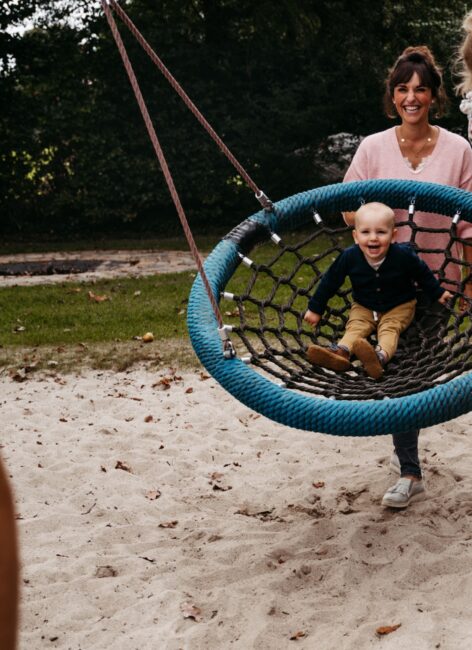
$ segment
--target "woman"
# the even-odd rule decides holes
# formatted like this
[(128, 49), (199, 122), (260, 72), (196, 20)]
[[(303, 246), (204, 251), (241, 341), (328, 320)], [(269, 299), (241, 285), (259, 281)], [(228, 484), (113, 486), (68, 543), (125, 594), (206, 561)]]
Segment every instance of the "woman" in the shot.
[[(430, 114), (443, 115), (447, 100), (440, 70), (427, 46), (408, 47), (397, 60), (387, 77), (384, 104), (386, 115), (391, 118), (399, 117), (402, 123), (385, 131), (368, 136), (362, 141), (345, 176), (344, 181), (384, 178), (432, 182), (472, 190), (472, 151), (466, 139), (430, 123)], [(401, 479), (385, 493), (382, 505), (400, 508), (408, 506), (411, 500), (423, 495), (424, 489), (418, 453), (418, 429), (393, 434), (395, 452), (391, 464), (392, 468), (400, 469)], [(440, 215), (416, 211), (414, 218), (416, 226), (436, 229), (445, 227), (446, 233), (430, 233), (406, 227), (398, 228), (397, 241), (414, 241), (420, 249), (444, 249), (449, 242), (450, 219)], [(444, 254), (430, 253), (421, 256), (434, 272), (442, 269), (439, 277), (444, 288), (454, 291), (461, 288), (461, 267), (446, 259)], [(454, 243), (452, 257), (472, 262), (472, 248)], [(456, 231), (460, 238), (472, 240), (472, 224), (460, 220)], [(395, 210), (396, 221), (406, 221), (407, 217), (404, 210)], [(463, 291), (472, 298), (472, 284), (467, 284)], [(353, 213), (345, 213), (345, 221), (352, 226)]]

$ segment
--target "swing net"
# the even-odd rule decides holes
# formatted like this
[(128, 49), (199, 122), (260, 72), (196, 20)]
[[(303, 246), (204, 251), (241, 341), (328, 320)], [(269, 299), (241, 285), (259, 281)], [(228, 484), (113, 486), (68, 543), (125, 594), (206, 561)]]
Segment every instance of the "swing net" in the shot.
[[(273, 204), (235, 158), (115, 0), (102, 0), (102, 4), (199, 272), (190, 294), (187, 319), (191, 342), (202, 363), (222, 386), (246, 405), (276, 421), (298, 428), (340, 435), (376, 435), (436, 424), (472, 410), (472, 356), (470, 350), (472, 300), (464, 290), (471, 279), (471, 270), (460, 249), (469, 243), (459, 237), (457, 224), (461, 219), (472, 223), (472, 194), (455, 188), (413, 181), (377, 180), (331, 185), (302, 193)], [(310, 364), (306, 356), (307, 347), (313, 343), (325, 345), (338, 341), (344, 330), (351, 303), (351, 290), (347, 283), (330, 303), (315, 332), (303, 320), (308, 301), (324, 271), (351, 240), (349, 228), (331, 226), (333, 215), (356, 210), (363, 202), (382, 201), (394, 209), (404, 209), (408, 216), (398, 227), (407, 230), (410, 241), (420, 255), (437, 254), (442, 262), (431, 270), (455, 297), (440, 313), (432, 307), (413, 323), (401, 338), (398, 350), (380, 381), (373, 380), (355, 363), (348, 372), (338, 373)], [(180, 200), (130, 62), (110, 9), (122, 20), (253, 192), (263, 208), (231, 231), (203, 263), (192, 236)], [(426, 228), (415, 223), (415, 210), (445, 215), (440, 227)], [(450, 265), (460, 268), (460, 280), (450, 280)]]
[[(421, 228), (422, 232), (427, 231), (433, 245), (435, 237), (448, 233), (449, 245), (442, 252), (443, 262), (434, 272), (444, 282), (449, 264), (458, 264), (462, 270), (462, 283), (450, 279), (446, 285), (456, 294), (456, 301), (440, 310), (429, 305), (401, 337), (399, 349), (393, 358), (382, 381), (375, 381), (368, 377), (360, 365), (354, 365), (348, 373), (336, 373), (313, 365), (306, 359), (305, 350), (312, 343), (326, 346), (338, 341), (344, 332), (352, 298), (348, 283), (339, 291), (336, 299), (332, 300), (315, 332), (302, 320), (309, 300), (326, 268), (347, 245), (351, 244), (350, 228), (330, 228), (316, 211), (310, 230), (289, 243), (274, 237), (267, 226), (249, 219), (226, 237), (238, 245), (243, 255), (241, 261), (248, 271), (235, 273), (223, 291), (223, 313), (229, 324), (228, 329), (240, 340), (242, 353), (252, 364), (281, 381), (288, 387), (335, 399), (379, 399), (404, 396), (422, 391), (460, 375), (472, 368), (472, 350), (470, 346), (470, 302), (463, 294), (464, 283), (470, 278), (470, 266), (456, 253), (458, 239), (454, 222), (449, 229)], [(419, 229), (414, 220), (413, 203), (409, 219), (396, 226), (408, 231), (411, 243), (419, 254), (438, 252), (437, 248), (422, 249), (415, 244)], [(256, 233), (270, 240), (272, 246), (254, 250), (254, 257), (247, 249)], [(384, 181), (376, 193), (377, 198), (383, 194)]]
[[(221, 304), (237, 349), (239, 360), (223, 360), (218, 339), (207, 325), (206, 298), (197, 279), (192, 290), (188, 318), (193, 345), (203, 363), (225, 388), (243, 402), (274, 419), (293, 426), (343, 435), (373, 435), (435, 424), (469, 411), (472, 406), (471, 389), (471, 300), (463, 292), (471, 274), (470, 265), (457, 255), (457, 244), (468, 245), (456, 235), (458, 219), (472, 220), (472, 194), (459, 189), (427, 183), (392, 180), (371, 180), (328, 186), (303, 193), (276, 203), (271, 211), (261, 210), (233, 230), (215, 249), (206, 261), (205, 266), (213, 291), (222, 297)], [(427, 231), (432, 245), (427, 250), (416, 247), (419, 254), (440, 253), (443, 260), (439, 268), (432, 271), (443, 281), (449, 264), (457, 264), (461, 269), (461, 280), (446, 285), (455, 296), (442, 315), (427, 309), (424, 318), (414, 322), (403, 335), (396, 355), (388, 365), (381, 380), (372, 380), (359, 365), (347, 372), (337, 373), (311, 364), (306, 357), (306, 348), (313, 343), (327, 345), (338, 340), (344, 329), (351, 301), (350, 286), (343, 286), (328, 307), (319, 327), (314, 331), (302, 321), (308, 300), (326, 268), (351, 240), (347, 228), (330, 228), (319, 215), (354, 210), (362, 203), (376, 200), (409, 211), (409, 218), (398, 227), (408, 229), (413, 247), (419, 232)], [(445, 229), (419, 228), (415, 224), (413, 205), (419, 210), (445, 215)], [(434, 245), (435, 239), (446, 234), (449, 243), (443, 250)], [(301, 228), (303, 233), (292, 243), (292, 233)]]

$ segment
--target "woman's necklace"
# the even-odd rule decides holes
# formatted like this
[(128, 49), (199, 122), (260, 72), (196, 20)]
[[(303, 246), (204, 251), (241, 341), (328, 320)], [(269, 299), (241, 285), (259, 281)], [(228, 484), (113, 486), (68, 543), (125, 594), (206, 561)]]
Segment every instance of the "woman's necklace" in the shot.
[[(419, 148), (415, 149), (412, 141), (402, 136), (401, 127), (399, 127), (398, 131), (400, 146), (403, 150), (406, 157), (410, 159), (411, 163), (421, 160), (420, 155), (425, 148), (433, 142), (433, 136), (429, 135), (423, 141)], [(429, 127), (428, 133), (431, 133), (431, 127)], [(416, 160), (411, 160), (412, 158)]]

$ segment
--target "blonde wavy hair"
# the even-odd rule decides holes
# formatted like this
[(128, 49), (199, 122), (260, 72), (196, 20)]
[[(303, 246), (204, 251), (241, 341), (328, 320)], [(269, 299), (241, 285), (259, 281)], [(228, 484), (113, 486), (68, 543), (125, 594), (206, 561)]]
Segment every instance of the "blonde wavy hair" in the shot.
[(458, 55), (455, 67), (456, 73), (461, 80), (455, 86), (456, 94), (463, 95), (472, 90), (472, 10), (465, 17), (462, 24), (462, 28), (465, 33), (463, 40), (459, 48)]

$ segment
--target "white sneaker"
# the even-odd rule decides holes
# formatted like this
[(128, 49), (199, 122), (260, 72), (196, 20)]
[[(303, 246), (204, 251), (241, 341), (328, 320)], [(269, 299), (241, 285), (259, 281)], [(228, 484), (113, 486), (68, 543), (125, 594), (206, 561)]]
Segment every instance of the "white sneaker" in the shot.
[(401, 469), (399, 459), (395, 451), (391, 455), (390, 459), (389, 468), (395, 473), (399, 475), (400, 475), (401, 471)]
[(408, 506), (411, 501), (416, 500), (423, 497), (425, 490), (423, 481), (413, 481), (412, 479), (404, 478), (400, 478), (395, 485), (388, 489), (382, 500), (382, 505), (385, 506), (395, 508), (404, 508)]

